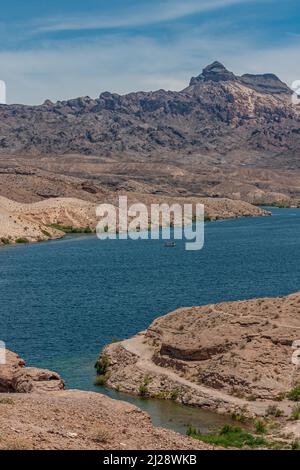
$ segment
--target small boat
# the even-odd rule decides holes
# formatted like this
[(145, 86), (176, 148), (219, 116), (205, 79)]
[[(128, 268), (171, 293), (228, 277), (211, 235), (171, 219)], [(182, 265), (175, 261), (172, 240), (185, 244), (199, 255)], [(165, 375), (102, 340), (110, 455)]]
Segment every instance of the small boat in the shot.
[(170, 241), (165, 243), (165, 247), (171, 248), (172, 247), (176, 247), (176, 243), (174, 241)]

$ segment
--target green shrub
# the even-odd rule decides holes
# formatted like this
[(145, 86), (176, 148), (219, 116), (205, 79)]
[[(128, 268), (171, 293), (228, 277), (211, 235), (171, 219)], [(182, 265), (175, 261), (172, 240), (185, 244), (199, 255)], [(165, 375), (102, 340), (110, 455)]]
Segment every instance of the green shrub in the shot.
[(261, 420), (256, 420), (254, 424), (255, 424), (255, 428), (257, 433), (260, 434), (265, 434), (266, 432), (266, 428), (265, 423)]
[(49, 238), (51, 238), (51, 234), (46, 230), (42, 229), (41, 231), (43, 235)]
[(14, 241), (18, 244), (25, 244), (29, 243), (29, 240), (26, 238), (19, 238)]
[(288, 393), (287, 396), (289, 400), (298, 402), (299, 400), (300, 402), (300, 385), (298, 385)]
[(67, 234), (78, 234), (82, 233), (89, 234), (93, 233), (92, 229), (89, 227), (80, 228), (76, 228), (71, 226), (67, 226), (55, 223), (48, 226), (59, 231), (61, 231)]
[(179, 394), (178, 390), (173, 390), (170, 394), (170, 399), (174, 401), (176, 401), (179, 395)]
[(138, 392), (139, 396), (144, 397), (148, 395), (148, 385), (152, 382), (152, 378), (148, 375), (146, 376), (145, 377), (143, 382), (139, 387)]
[(105, 386), (107, 381), (107, 377), (104, 375), (97, 375), (95, 379), (94, 384), (97, 386)]
[(144, 383), (140, 385), (138, 391), (139, 396), (144, 397), (146, 397), (148, 393), (148, 389), (147, 385), (145, 385)]
[(109, 442), (112, 438), (112, 436), (109, 430), (104, 427), (100, 426), (98, 426), (93, 430), (92, 437), (94, 441), (98, 443), (105, 444)]
[(97, 375), (102, 376), (100, 375), (104, 376), (107, 372), (107, 370), (109, 366), (109, 360), (107, 356), (101, 356), (98, 360), (95, 365), (95, 367), (97, 371)]
[(246, 446), (251, 448), (264, 447), (268, 447), (269, 445), (267, 441), (263, 438), (254, 436), (245, 430), (238, 427), (234, 427), (227, 425), (217, 432), (213, 432), (206, 434), (201, 433), (192, 427), (191, 426), (188, 428), (187, 435), (194, 438), (209, 444), (227, 448), (229, 447), (238, 448), (242, 448)]
[(49, 227), (54, 229), (60, 231), (67, 233), (64, 229), (67, 228), (59, 224), (53, 223), (55, 224), (50, 224)]

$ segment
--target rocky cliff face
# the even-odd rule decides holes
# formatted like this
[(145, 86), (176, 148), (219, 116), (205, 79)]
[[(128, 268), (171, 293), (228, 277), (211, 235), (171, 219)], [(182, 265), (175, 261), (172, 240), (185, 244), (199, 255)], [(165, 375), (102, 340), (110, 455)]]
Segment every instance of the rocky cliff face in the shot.
[(204, 69), (201, 75), (192, 79), (189, 87), (179, 92), (163, 91), (133, 93), (123, 96), (104, 92), (96, 99), (85, 97), (54, 103), (47, 101), (41, 106), (24, 106), (18, 105), (0, 106), (0, 152), (7, 154), (18, 154), (22, 153), (31, 155), (53, 153), (60, 154), (72, 152), (110, 156), (127, 155), (140, 158), (163, 153), (197, 154), (201, 153), (225, 155), (235, 151), (257, 151), (294, 155), (300, 149), (300, 120), (299, 111), (291, 105), (291, 90), (274, 75), (245, 75), (241, 77), (236, 76), (220, 63), (216, 62)]

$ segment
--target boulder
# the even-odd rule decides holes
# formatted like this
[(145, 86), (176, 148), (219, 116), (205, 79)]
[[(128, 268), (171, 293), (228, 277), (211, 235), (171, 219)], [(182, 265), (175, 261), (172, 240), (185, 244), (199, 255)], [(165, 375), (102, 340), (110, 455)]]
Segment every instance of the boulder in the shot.
[(25, 361), (16, 354), (7, 350), (5, 351), (6, 363), (0, 365), (0, 393), (22, 393), (41, 392), (58, 391), (64, 389), (64, 382), (57, 373), (47, 370), (29, 367), (26, 367)]

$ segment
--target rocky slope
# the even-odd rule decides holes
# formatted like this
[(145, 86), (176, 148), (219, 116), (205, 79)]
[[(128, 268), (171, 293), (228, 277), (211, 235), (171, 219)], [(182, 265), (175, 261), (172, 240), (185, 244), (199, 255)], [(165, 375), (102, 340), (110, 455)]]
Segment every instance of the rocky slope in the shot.
[(94, 229), (96, 224), (95, 209), (94, 205), (85, 201), (69, 198), (61, 198), (51, 199), (31, 204), (22, 204), (0, 196), (0, 245), (7, 245), (15, 243), (21, 243), (42, 241), (61, 238), (65, 233), (50, 226), (54, 224), (76, 228), (84, 229), (90, 227)]
[(124, 402), (113, 400), (99, 393), (84, 392), (72, 390), (40, 394), (0, 394), (0, 422), (1, 430), (0, 449), (15, 450), (120, 450), (209, 450), (213, 447), (168, 430), (154, 427), (148, 415), (136, 407)]
[(228, 71), (220, 63), (216, 62), (203, 70), (202, 74), (192, 80), (187, 88), (179, 92), (166, 91), (144, 92), (133, 93), (123, 96), (106, 92), (96, 99), (85, 97), (54, 103), (47, 101), (41, 106), (29, 106), (13, 105), (0, 107), (0, 152), (14, 154), (60, 154), (73, 152), (85, 154), (110, 155), (144, 155), (174, 152), (184, 152), (225, 155), (235, 150), (259, 150), (276, 154), (288, 153), (293, 156), (298, 151), (300, 142), (300, 125), (298, 109), (291, 106), (291, 90), (274, 75), (246, 75), (240, 78)]
[(132, 405), (120, 401), (116, 401), (97, 393), (84, 392), (73, 390), (63, 390), (64, 383), (56, 373), (45, 370), (25, 367), (24, 361), (18, 356), (10, 351), (6, 351), (7, 365), (0, 365), (0, 425), (1, 429), (0, 444), (0, 450), (66, 450), (70, 449), (81, 450), (100, 450), (179, 449), (210, 449), (210, 446), (180, 435), (174, 432), (154, 427), (148, 415)]
[(251, 414), (262, 414), (271, 403), (281, 400), (282, 410), (288, 414), (292, 404), (283, 399), (288, 392), (300, 383), (300, 368), (292, 363), (293, 342), (299, 339), (300, 323), (300, 293), (283, 298), (271, 299), (261, 299), (180, 309), (154, 321), (147, 331), (129, 340), (108, 346), (100, 357), (108, 362), (107, 383), (111, 387), (137, 394), (143, 390), (150, 395), (176, 399), (183, 403), (208, 407), (224, 412), (239, 409), (247, 410)]
[(22, 203), (31, 203), (54, 198), (75, 198), (95, 202), (106, 192), (104, 188), (88, 180), (74, 176), (67, 176), (63, 174), (64, 166), (61, 161), (60, 168), (53, 168), (54, 171), (47, 171), (47, 162), (39, 160), (41, 168), (37, 168), (38, 161), (25, 159), (22, 157), (0, 156), (0, 196), (13, 199)]
[(253, 158), (260, 158), (257, 153), (247, 154), (246, 161), (240, 152), (232, 158), (225, 158), (220, 156), (188, 155), (182, 156), (173, 154), (169, 156), (163, 155), (145, 158), (138, 162), (126, 157), (107, 158), (74, 154), (65, 155), (27, 156), (0, 155), (0, 195), (22, 202), (33, 202), (56, 197), (74, 197), (92, 202), (96, 202), (111, 193), (129, 192), (172, 197), (184, 197), (191, 196), (198, 197), (227, 198), (246, 201), (254, 204), (279, 203), (300, 204), (300, 174), (296, 168), (289, 168), (286, 160), (278, 169), (270, 167), (279, 161), (272, 154), (269, 166), (259, 160), (255, 164), (251, 163)]
[(241, 199), (253, 203), (300, 204), (300, 165), (298, 156), (300, 141), (300, 109), (292, 104), (291, 90), (273, 74), (236, 76), (217, 62), (204, 69), (202, 74), (192, 79), (188, 87), (179, 92), (159, 90), (154, 92), (140, 92), (122, 96), (105, 92), (96, 99), (85, 97), (56, 103), (46, 102), (42, 106), (0, 105), (0, 194), (5, 195), (13, 187), (18, 198), (24, 197), (30, 202), (49, 197), (72, 197), (93, 199), (104, 191), (127, 191), (174, 196), (195, 195)]

